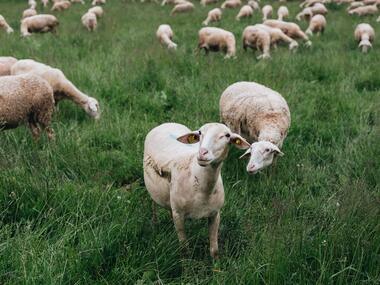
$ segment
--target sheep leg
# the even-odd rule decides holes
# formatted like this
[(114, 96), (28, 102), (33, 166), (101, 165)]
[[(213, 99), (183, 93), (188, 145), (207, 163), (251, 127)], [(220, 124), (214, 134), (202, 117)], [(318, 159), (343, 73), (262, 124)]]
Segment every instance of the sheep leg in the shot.
[(212, 255), (212, 258), (217, 259), (218, 257), (218, 232), (220, 221), (220, 212), (218, 211), (215, 215), (208, 218), (209, 230), (210, 251), (210, 253), (211, 257)]
[(185, 226), (184, 219), (184, 215), (174, 210), (172, 210), (172, 216), (175, 227), (177, 234), (179, 240), (181, 244), (185, 244), (186, 242)]
[(300, 31), (298, 31), (297, 34), (298, 37), (303, 39), (306, 43), (307, 46), (311, 46), (312, 45), (311, 42), (308, 37), (304, 32)]
[(32, 120), (29, 121), (29, 126), (31, 130), (33, 138), (33, 139), (37, 141), (39, 139), (41, 131), (38, 125)]

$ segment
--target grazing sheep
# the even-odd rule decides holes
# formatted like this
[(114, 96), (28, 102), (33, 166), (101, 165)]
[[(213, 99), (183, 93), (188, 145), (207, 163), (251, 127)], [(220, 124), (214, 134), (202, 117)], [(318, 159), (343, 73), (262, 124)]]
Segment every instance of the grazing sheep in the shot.
[(6, 30), (5, 31), (9, 34), (14, 32), (14, 31), (8, 24), (4, 17), (1, 14), (0, 16), (0, 29)]
[(34, 9), (36, 8), (37, 4), (35, 0), (28, 0), (28, 2), (29, 8)]
[(268, 166), (273, 162), (273, 158), (278, 155), (282, 156), (281, 148), (290, 126), (291, 120), (289, 108), (284, 98), (278, 93), (262, 85), (252, 82), (238, 82), (229, 86), (222, 94), (220, 100), (220, 111), (221, 121), (225, 123), (232, 131), (241, 135), (250, 142), (255, 141), (243, 156), (250, 155), (250, 160), (247, 166), (247, 170), (251, 175)]
[(245, 18), (252, 17), (253, 13), (253, 11), (254, 11), (250, 5), (244, 5), (240, 10), (237, 16), (236, 15), (236, 20), (240, 21), (241, 18)]
[(296, 17), (297, 21), (301, 21), (301, 19), (303, 19), (307, 21), (311, 21), (310, 20), (313, 15), (312, 9), (309, 7), (305, 8), (301, 11), (301, 12), (296, 15)]
[(93, 0), (92, 5), (93, 6), (97, 5), (106, 4), (106, 0)]
[(189, 2), (185, 2), (187, 3), (178, 4), (172, 9), (171, 14), (173, 16), (179, 13), (185, 13), (190, 12), (194, 10), (194, 4), (193, 4)]
[(161, 4), (161, 6), (165, 6), (167, 4), (172, 5), (176, 5), (182, 3), (187, 2), (189, 1), (183, 0), (163, 0)]
[(306, 45), (311, 46), (312, 44), (308, 37), (300, 28), (297, 24), (290, 22), (281, 21), (277, 20), (266, 20), (263, 24), (274, 28), (278, 28), (282, 30), (285, 34), (294, 39), (296, 39), (300, 38), (304, 40)]
[(318, 14), (314, 16), (313, 16), (310, 21), (309, 26), (305, 32), (305, 33), (309, 35), (313, 35), (313, 33), (317, 33), (318, 36), (321, 33), (323, 33), (326, 27), (326, 20), (324, 16), (319, 14)]
[(243, 47), (246, 52), (248, 47), (262, 51), (261, 55), (256, 58), (259, 59), (263, 59), (270, 58), (270, 47), (273, 45), (275, 48), (279, 42), (284, 42), (289, 44), (289, 49), (294, 50), (298, 47), (298, 43), (294, 40), (289, 37), (278, 28), (272, 28), (268, 26), (261, 24), (257, 24), (255, 25), (246, 27), (243, 32)]
[(164, 25), (160, 25), (157, 30), (156, 35), (157, 38), (161, 44), (169, 49), (174, 49), (174, 51), (177, 47), (177, 44), (172, 41), (173, 36), (174, 34), (170, 26), (166, 24), (162, 24)]
[(216, 3), (219, 1), (217, 0), (201, 0), (200, 3), (203, 7), (204, 6)]
[(278, 20), (284, 20), (284, 19), (289, 17), (289, 11), (287, 7), (285, 6), (280, 6), (277, 12), (278, 18)]
[(264, 21), (271, 17), (273, 12), (273, 9), (271, 5), (265, 5), (262, 9), (263, 17), (263, 21)]
[(17, 61), (17, 59), (13, 57), (3, 56), (1, 57), (0, 58), (0, 76), (12, 75), (11, 74), (11, 68)]
[(324, 4), (320, 3), (317, 3), (310, 7), (310, 8), (313, 14), (314, 15), (318, 14), (325, 15), (329, 12), (328, 11)]
[(379, 0), (363, 0), (364, 5), (370, 5), (379, 4)]
[(304, 20), (309, 21), (313, 15), (321, 14), (322, 15), (326, 15), (328, 12), (327, 8), (322, 4), (321, 3), (317, 3), (313, 6), (305, 8), (298, 14), (297, 14), (296, 18), (299, 22), (302, 19), (306, 19)]
[(54, 3), (53, 7), (52, 7), (51, 11), (63, 11), (69, 8), (70, 8), (71, 4), (71, 2), (67, 1), (62, 1)]
[(91, 8), (87, 11), (93, 13), (99, 18), (103, 16), (104, 12), (102, 7), (98, 6), (95, 6)]
[[(176, 231), (180, 242), (186, 245), (185, 218), (208, 218), (210, 247), (210, 255), (214, 258), (218, 258), (218, 232), (220, 220), (220, 211), (224, 203), (224, 190), (221, 172), (223, 161), (228, 157), (229, 146), (233, 145), (240, 149), (246, 149), (250, 146), (242, 137), (234, 133), (223, 124), (213, 123), (206, 124), (196, 131), (192, 132), (184, 125), (173, 123), (165, 123), (151, 130), (146, 137), (144, 145), (144, 155), (143, 164), (145, 185), (153, 201), (171, 212)], [(155, 205), (152, 212), (155, 218)]]
[(348, 12), (348, 14), (352, 15), (356, 15), (355, 14), (359, 16), (373, 15), (378, 13), (378, 9), (376, 5), (370, 5), (368, 6), (364, 6), (353, 9)]
[(88, 12), (84, 14), (81, 19), (83, 26), (90, 32), (95, 30), (97, 26), (97, 18), (96, 14), (91, 12)]
[(71, 0), (72, 3), (76, 3), (84, 5), (85, 3), (85, 1), (83, 0)]
[(26, 18), (21, 21), (21, 25), (20, 29), (22, 36), (26, 37), (31, 35), (31, 33), (40, 32), (44, 33), (45, 32), (51, 32), (55, 33), (56, 29), (56, 28), (59, 24), (59, 23), (56, 17), (52, 15), (42, 14), (38, 15), (37, 15)]
[(355, 39), (359, 44), (359, 48), (361, 48), (363, 53), (367, 53), (369, 48), (371, 48), (375, 37), (375, 32), (373, 28), (369, 24), (365, 23), (360, 23), (356, 28), (354, 34)]
[(21, 124), (28, 123), (34, 139), (38, 139), (42, 130), (46, 131), (48, 138), (51, 139), (54, 137), (54, 132), (50, 127), (51, 120), (54, 109), (54, 100), (52, 88), (49, 85), (43, 78), (33, 75), (20, 75), (18, 76), (8, 76), (0, 77), (0, 130), (5, 129), (10, 129), (15, 128)]
[(33, 16), (37, 15), (37, 11), (35, 9), (31, 8), (27, 9), (23, 11), (22, 19)]
[(226, 0), (221, 6), (222, 9), (227, 9), (225, 8), (233, 9), (238, 7), (241, 6), (241, 0)]
[(219, 8), (214, 8), (208, 12), (208, 15), (206, 19), (202, 24), (206, 26), (210, 23), (212, 22), (216, 22), (221, 20), (222, 14), (222, 10)]
[(362, 2), (354, 2), (350, 3), (350, 4), (346, 10), (349, 11), (356, 8), (361, 7), (366, 5)]
[(259, 4), (254, 0), (249, 0), (247, 4), (251, 6), (253, 10), (259, 10), (260, 8)]
[(199, 30), (199, 41), (198, 48), (206, 50), (205, 51), (207, 55), (209, 51), (215, 51), (213, 52), (222, 51), (226, 53), (225, 58), (227, 59), (235, 56), (236, 52), (236, 43), (234, 35), (230, 32), (220, 28), (210, 27), (206, 27)]
[[(307, 0), (303, 2), (298, 6), (302, 8), (306, 7), (310, 7), (316, 4), (316, 3), (320, 3), (324, 4), (325, 3), (329, 3), (330, 1), (331, 0), (326, 1), (328, 0)], [(350, 1), (354, 1), (352, 0), (347, 0)]]
[(63, 99), (67, 99), (71, 100), (78, 105), (90, 116), (96, 119), (100, 118), (100, 112), (99, 105), (98, 101), (94, 98), (90, 97), (83, 93), (74, 86), (65, 76), (61, 70), (57, 69), (30, 59), (20, 60), (12, 66), (11, 71), (11, 75), (28, 74), (33, 74), (38, 75), (45, 79), (50, 85), (53, 88), (55, 101), (57, 102)]
[(43, 7), (47, 7), (49, 3), (49, 0), (41, 0), (41, 2), (43, 5)]

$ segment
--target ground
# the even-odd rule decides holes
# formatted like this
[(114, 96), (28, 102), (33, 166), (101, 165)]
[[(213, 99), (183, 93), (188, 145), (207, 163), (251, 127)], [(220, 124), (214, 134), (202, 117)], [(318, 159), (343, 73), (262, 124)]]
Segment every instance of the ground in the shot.
[[(0, 31), (0, 54), (34, 59), (59, 68), (84, 92), (99, 99), (103, 115), (97, 123), (71, 102), (62, 102), (52, 118), (57, 140), (49, 143), (45, 136), (36, 144), (26, 127), (0, 132), (0, 284), (109, 284), (118, 283), (161, 284), (380, 284), (380, 237), (379, 138), (380, 44), (375, 41), (372, 51), (367, 56), (360, 53), (353, 38), (355, 25), (366, 20), (380, 32), (376, 17), (349, 17), (345, 10), (346, 6), (329, 5), (328, 24), (325, 35), (311, 38), (314, 46), (310, 49), (302, 45), (294, 55), (285, 47), (280, 47), (272, 53), (272, 60), (257, 61), (254, 54), (242, 50), (241, 33), (246, 25), (259, 22), (260, 16), (257, 12), (252, 20), (235, 21), (238, 10), (226, 10), (219, 26), (233, 32), (237, 40), (237, 60), (224, 60), (221, 54), (196, 54), (197, 33), (211, 6), (203, 8), (197, 3), (194, 13), (169, 17), (171, 6), (115, 0), (108, 1), (96, 32), (88, 33), (81, 24), (80, 17), (89, 6), (75, 5), (68, 11), (56, 13), (60, 23), (57, 34), (34, 35), (26, 40), (20, 37), (19, 20), (27, 1), (1, 0), (0, 11), (16, 32), (10, 36)], [(195, 130), (205, 123), (219, 121), (218, 100), (223, 90), (236, 81), (255, 81), (280, 92), (288, 102), (292, 117), (292, 125), (282, 150), (285, 154), (275, 166), (255, 176), (248, 176), (245, 170), (246, 161), (237, 159), (241, 152), (233, 149), (222, 170), (227, 200), (223, 208), (219, 239), (220, 243), (220, 260), (214, 263), (209, 256), (206, 220), (188, 221), (186, 225), (190, 243), (190, 256), (183, 258), (170, 216), (165, 210), (159, 211), (158, 224), (154, 227), (151, 222), (151, 200), (143, 184), (142, 160), (144, 139), (149, 130), (161, 123), (172, 121), (184, 124)], [(171, 24), (179, 49), (174, 53), (161, 49), (155, 38), (155, 29), (162, 23)], [(298, 2), (289, 2), (292, 19), (299, 11)]]

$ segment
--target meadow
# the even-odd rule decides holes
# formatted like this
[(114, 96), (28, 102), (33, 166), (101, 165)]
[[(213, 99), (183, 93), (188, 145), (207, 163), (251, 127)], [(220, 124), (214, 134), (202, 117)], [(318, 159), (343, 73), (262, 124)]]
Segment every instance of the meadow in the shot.
[[(171, 6), (117, 0), (109, 0), (95, 33), (89, 33), (81, 26), (80, 17), (90, 6), (75, 5), (65, 12), (55, 13), (60, 22), (57, 34), (38, 34), (26, 39), (20, 37), (19, 20), (27, 0), (1, 0), (0, 12), (16, 32), (10, 36), (0, 31), (0, 55), (34, 59), (61, 69), (79, 89), (100, 101), (102, 115), (100, 121), (94, 121), (72, 102), (61, 102), (52, 120), (57, 139), (50, 143), (45, 136), (35, 144), (27, 127), (0, 132), (0, 284), (380, 284), (380, 150), (379, 143), (380, 41), (376, 41), (371, 52), (365, 55), (360, 53), (353, 38), (354, 27), (361, 22), (369, 22), (380, 34), (380, 29), (375, 17), (348, 17), (344, 6), (328, 4), (327, 28), (324, 36), (311, 38), (314, 46), (310, 49), (302, 45), (294, 55), (285, 47), (279, 47), (268, 61), (258, 61), (253, 53), (243, 51), (240, 38), (245, 26), (262, 21), (258, 12), (249, 20), (235, 21), (238, 10), (225, 10), (221, 22), (215, 25), (233, 32), (237, 39), (237, 59), (225, 61), (220, 53), (196, 54), (197, 33), (211, 6), (204, 8), (197, 3), (194, 13), (169, 17)], [(240, 151), (232, 150), (222, 169), (226, 196), (219, 235), (220, 259), (214, 263), (209, 256), (206, 220), (188, 221), (186, 225), (191, 254), (183, 258), (170, 216), (166, 210), (159, 210), (158, 224), (152, 225), (151, 200), (144, 186), (142, 164), (144, 137), (154, 127), (165, 122), (179, 122), (195, 130), (205, 123), (219, 121), (219, 98), (223, 90), (236, 81), (256, 81), (281, 93), (288, 102), (292, 117), (292, 125), (282, 150), (286, 155), (278, 160), (277, 165), (251, 177), (245, 171), (246, 161), (238, 159)], [(169, 23), (175, 32), (174, 41), (179, 44), (177, 52), (169, 52), (159, 46), (154, 36), (158, 24)], [(287, 3), (293, 20), (299, 10), (298, 1)], [(277, 9), (279, 2), (271, 2)]]

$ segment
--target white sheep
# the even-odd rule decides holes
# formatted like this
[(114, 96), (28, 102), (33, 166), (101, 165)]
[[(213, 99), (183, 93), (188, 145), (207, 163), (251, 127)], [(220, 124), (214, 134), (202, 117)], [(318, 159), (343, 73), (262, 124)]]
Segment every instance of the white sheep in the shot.
[(233, 9), (238, 7), (242, 5), (241, 0), (226, 0), (223, 4), (222, 2), (221, 8), (223, 9), (230, 8), (228, 9)]
[(33, 16), (37, 15), (37, 11), (35, 9), (31, 8), (24, 10), (22, 15), (22, 19)]
[[(330, 0), (326, 1), (328, 0), (307, 0), (303, 2), (299, 5), (301, 8), (308, 7), (312, 6), (317, 3), (323, 3), (321, 4), (328, 3), (330, 2)], [(348, 1), (352, 1), (354, 0), (350, 0)]]
[(305, 19), (306, 21), (310, 21), (311, 17), (312, 19), (313, 14), (312, 9), (309, 7), (305, 8), (301, 11), (301, 12), (296, 15), (296, 17), (297, 21), (301, 21), (301, 19)]
[(367, 5), (369, 6), (364, 6), (353, 9), (348, 12), (348, 14), (352, 15), (356, 15), (355, 14), (359, 16), (373, 15), (378, 13), (378, 9), (376, 5)]
[(88, 12), (84, 14), (81, 19), (83, 26), (89, 31), (95, 31), (95, 30), (97, 27), (97, 18), (96, 14), (91, 12)]
[(366, 5), (362, 2), (354, 2), (350, 3), (350, 4), (346, 10), (349, 11), (356, 8), (361, 7)]
[(263, 20), (264, 21), (271, 17), (273, 12), (273, 9), (271, 5), (266, 5), (262, 8)]
[(58, 2), (57, 2), (52, 6), (51, 11), (63, 11), (69, 9), (71, 6), (71, 2), (70, 2), (66, 0)]
[(17, 61), (17, 59), (13, 57), (7, 56), (1, 56), (0, 59), (0, 76), (12, 75), (11, 74), (11, 68)]
[(229, 86), (222, 94), (220, 100), (220, 112), (221, 120), (234, 132), (241, 135), (250, 142), (255, 141), (243, 156), (251, 154), (250, 160), (247, 166), (247, 171), (253, 174), (268, 166), (272, 163), (275, 156), (284, 154), (280, 150), (287, 135), (291, 120), (289, 108), (284, 98), (277, 92), (260, 84), (253, 82), (238, 82)]
[(319, 14), (318, 14), (314, 16), (310, 19), (309, 26), (305, 32), (305, 33), (309, 35), (313, 35), (313, 33), (317, 33), (318, 36), (321, 33), (323, 33), (326, 27), (326, 20), (324, 16)]
[(84, 5), (85, 3), (85, 1), (83, 0), (71, 0), (72, 3), (77, 4), (77, 3), (80, 4)]
[(285, 34), (294, 39), (296, 39), (300, 38), (304, 40), (306, 45), (310, 47), (312, 44), (308, 37), (300, 28), (297, 24), (290, 22), (281, 21), (277, 20), (266, 20), (263, 24), (267, 25), (268, 26), (281, 29)]
[(213, 22), (217, 22), (221, 20), (222, 14), (222, 10), (219, 8), (214, 8), (208, 12), (208, 16), (207, 16), (206, 20), (204, 20), (202, 24), (206, 26), (210, 23)]
[(380, 22), (380, 15), (376, 20), (376, 22)]
[(28, 17), (22, 20), (21, 23), (20, 29), (22, 36), (26, 37), (31, 35), (31, 33), (40, 32), (44, 33), (45, 32), (51, 32), (55, 33), (56, 29), (59, 24), (59, 23), (56, 17), (52, 15), (42, 14), (38, 15), (34, 16)]
[(35, 0), (28, 0), (28, 2), (29, 8), (34, 9), (36, 8), (37, 4)]
[(201, 28), (198, 34), (199, 36), (198, 48), (206, 50), (205, 51), (207, 55), (209, 51), (221, 51), (225, 52), (225, 59), (231, 58), (235, 57), (236, 51), (236, 43), (234, 35), (230, 32), (220, 28), (210, 27)]
[(8, 33), (9, 34), (14, 32), (14, 30), (10, 27), (5, 19), (1, 14), (0, 16), (0, 29), (2, 29), (6, 31), (6, 33)]
[(284, 42), (289, 44), (289, 50), (297, 50), (298, 44), (296, 41), (289, 37), (278, 28), (274, 28), (261, 24), (257, 24), (255, 25), (246, 27), (243, 32), (243, 47), (245, 51), (249, 48), (256, 49), (263, 52), (257, 59), (263, 59), (270, 58), (270, 47), (272, 46), (277, 47), (277, 43)]
[(201, 0), (200, 3), (203, 7), (204, 6), (216, 3), (219, 1), (217, 0)]
[(354, 33), (355, 40), (359, 43), (359, 48), (361, 48), (363, 53), (369, 52), (368, 51), (368, 49), (372, 47), (372, 42), (374, 41), (375, 37), (375, 32), (371, 25), (370, 25), (366, 23), (362, 23), (358, 25), (357, 26)]
[[(210, 255), (214, 258), (218, 258), (218, 232), (220, 220), (220, 211), (224, 203), (224, 190), (221, 172), (223, 161), (227, 158), (230, 144), (242, 149), (246, 149), (250, 146), (242, 137), (234, 133), (225, 125), (217, 123), (210, 123), (203, 126), (197, 131), (192, 132), (184, 125), (173, 123), (165, 123), (151, 130), (146, 137), (144, 145), (144, 155), (143, 164), (145, 185), (154, 202), (170, 211), (179, 240), (182, 244), (186, 244), (185, 219), (190, 218), (198, 219), (203, 218), (208, 218), (209, 227)], [(155, 206), (152, 212), (155, 218)]]
[(106, 4), (106, 0), (93, 0), (92, 5), (92, 6)]
[(259, 10), (260, 8), (259, 4), (254, 0), (249, 0), (247, 4), (251, 6), (253, 10)]
[(46, 131), (49, 139), (54, 138), (54, 132), (50, 126), (52, 115), (54, 111), (54, 103), (53, 90), (43, 78), (35, 75), (21, 75), (17, 76), (6, 76), (0, 77), (0, 130), (16, 128), (18, 126), (27, 122), (34, 138), (34, 139), (38, 139), (42, 130)]
[(43, 6), (43, 7), (47, 7), (49, 3), (49, 0), (41, 0), (41, 2)]
[(179, 13), (185, 13), (190, 12), (194, 10), (194, 4), (191, 3), (191, 2), (188, 2), (184, 3), (178, 4), (172, 9), (171, 14), (173, 16)]
[(97, 100), (83, 93), (74, 86), (74, 84), (67, 79), (61, 70), (57, 69), (30, 59), (20, 60), (12, 66), (11, 71), (11, 75), (28, 74), (32, 74), (40, 76), (46, 80), (50, 85), (53, 88), (55, 101), (57, 102), (63, 99), (67, 99), (72, 101), (78, 105), (90, 116), (96, 119), (100, 118), (100, 113), (99, 104)]
[(104, 12), (102, 7), (100, 6), (95, 6), (91, 8), (87, 11), (93, 13), (99, 18), (103, 16)]
[(313, 5), (313, 6), (305, 8), (298, 14), (297, 14), (296, 18), (299, 22), (302, 19), (309, 21), (313, 15), (321, 14), (322, 15), (326, 15), (328, 12), (327, 8), (322, 4), (321, 3), (317, 3)]
[(242, 6), (237, 16), (236, 15), (236, 20), (240, 21), (241, 18), (247, 18), (252, 17), (254, 11), (252, 7), (249, 5), (246, 5)]
[(289, 11), (287, 7), (285, 6), (280, 6), (277, 12), (278, 18), (278, 20), (284, 20), (284, 19), (289, 17)]
[(157, 30), (156, 35), (157, 38), (161, 44), (169, 49), (174, 49), (174, 51), (177, 47), (177, 44), (172, 41), (174, 34), (170, 26), (166, 24), (163, 24), (159, 26)]
[(328, 13), (328, 9), (326, 8), (324, 4), (320, 3), (317, 3), (310, 7), (310, 8), (313, 14), (314, 15), (318, 14), (325, 15)]

